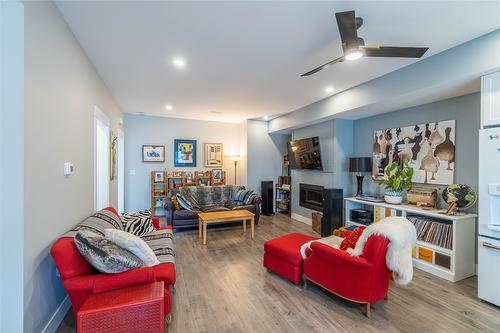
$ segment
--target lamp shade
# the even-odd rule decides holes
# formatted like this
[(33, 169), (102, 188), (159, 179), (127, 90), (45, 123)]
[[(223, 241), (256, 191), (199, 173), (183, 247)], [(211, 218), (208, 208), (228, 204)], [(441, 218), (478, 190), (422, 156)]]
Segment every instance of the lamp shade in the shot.
[(233, 156), (229, 158), (233, 161), (240, 161), (242, 158), (239, 156)]
[(371, 172), (372, 170), (372, 159), (369, 157), (354, 157), (349, 159), (349, 172)]

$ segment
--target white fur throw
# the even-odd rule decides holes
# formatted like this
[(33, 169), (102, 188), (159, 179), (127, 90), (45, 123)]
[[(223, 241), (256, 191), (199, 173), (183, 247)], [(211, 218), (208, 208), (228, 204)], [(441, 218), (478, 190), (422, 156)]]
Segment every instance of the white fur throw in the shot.
[(358, 256), (362, 255), (364, 246), (368, 239), (372, 235), (379, 235), (388, 238), (390, 242), (388, 246), (386, 257), (386, 261), (388, 269), (394, 272), (394, 279), (397, 284), (402, 285), (408, 284), (412, 279), (413, 273), (412, 250), (416, 242), (416, 231), (414, 225), (404, 217), (394, 217), (388, 217), (376, 223), (373, 223), (364, 230), (356, 244), (355, 249), (347, 249), (347, 252), (354, 256)]

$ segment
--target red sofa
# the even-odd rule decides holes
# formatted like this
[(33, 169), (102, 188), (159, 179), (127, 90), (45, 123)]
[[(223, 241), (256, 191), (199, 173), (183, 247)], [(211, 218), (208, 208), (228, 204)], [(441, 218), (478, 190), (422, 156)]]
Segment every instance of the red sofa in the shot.
[(311, 281), (333, 293), (341, 297), (351, 301), (364, 304), (365, 308), (365, 314), (370, 318), (370, 308), (371, 304), (387, 298), (388, 289), (391, 275), (386, 263), (386, 254), (389, 241), (387, 238), (374, 235), (369, 238), (364, 247), (363, 255), (359, 257), (352, 256), (346, 252), (318, 242), (311, 243), (311, 254), (304, 260), (303, 267), (303, 277), (304, 283), (307, 287), (307, 280)]
[[(126, 287), (160, 281), (164, 281), (164, 291), (165, 313), (166, 317), (170, 318), (172, 306), (172, 293), (176, 278), (175, 265), (172, 263), (162, 263), (153, 267), (142, 267), (125, 272), (116, 274), (106, 274), (96, 271), (81, 255), (76, 247), (73, 237), (60, 237), (53, 245), (50, 251), (60, 275), (71, 302), (75, 316), (89, 295)], [(153, 218), (153, 224), (157, 230), (161, 230), (158, 218)], [(105, 209), (119, 215), (114, 208), (110, 207)]]

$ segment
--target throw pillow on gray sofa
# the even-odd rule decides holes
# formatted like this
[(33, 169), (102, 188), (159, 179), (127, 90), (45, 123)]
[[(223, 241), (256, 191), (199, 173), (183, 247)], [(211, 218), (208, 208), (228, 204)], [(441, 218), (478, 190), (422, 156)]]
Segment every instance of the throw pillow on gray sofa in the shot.
[(74, 238), (75, 244), (82, 256), (95, 268), (99, 271), (105, 273), (120, 273), (134, 268), (143, 267), (144, 263), (136, 256), (130, 252), (120, 247), (111, 241), (100, 235), (91, 231), (82, 230), (77, 233)]

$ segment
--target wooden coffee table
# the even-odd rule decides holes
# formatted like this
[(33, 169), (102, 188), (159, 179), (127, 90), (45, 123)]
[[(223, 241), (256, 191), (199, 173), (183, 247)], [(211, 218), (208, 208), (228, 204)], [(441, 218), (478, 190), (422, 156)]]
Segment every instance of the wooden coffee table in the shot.
[(202, 212), (198, 214), (199, 220), (199, 239), (203, 238), (203, 244), (206, 245), (207, 235), (207, 225), (210, 224), (227, 222), (236, 221), (243, 221), (243, 230), (246, 234), (246, 222), (250, 220), (251, 230), (251, 238), (254, 239), (254, 214), (247, 210), (233, 210), (229, 211), (209, 212)]

